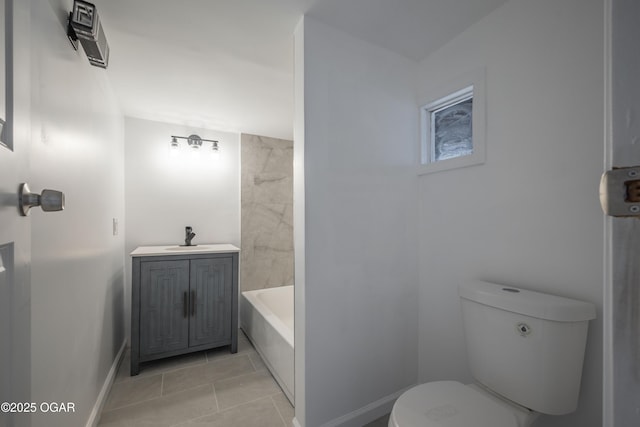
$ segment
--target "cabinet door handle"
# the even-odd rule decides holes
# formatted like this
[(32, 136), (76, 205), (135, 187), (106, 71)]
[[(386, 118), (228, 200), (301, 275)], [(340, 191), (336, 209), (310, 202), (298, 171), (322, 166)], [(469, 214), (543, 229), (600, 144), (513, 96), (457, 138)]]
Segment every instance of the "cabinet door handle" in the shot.
[(183, 293), (183, 314), (184, 318), (187, 318), (188, 316), (188, 304), (187, 295), (187, 291), (186, 291), (184, 292)]
[(194, 316), (196, 315), (196, 300), (197, 296), (196, 295), (196, 291), (192, 291), (191, 294), (191, 315)]

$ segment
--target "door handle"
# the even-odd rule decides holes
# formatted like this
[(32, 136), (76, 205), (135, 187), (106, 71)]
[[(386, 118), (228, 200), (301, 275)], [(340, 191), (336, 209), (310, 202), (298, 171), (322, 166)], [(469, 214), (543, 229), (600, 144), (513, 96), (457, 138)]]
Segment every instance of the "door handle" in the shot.
[(191, 294), (191, 315), (194, 316), (196, 315), (196, 291), (192, 291)]
[(65, 206), (65, 196), (63, 192), (55, 190), (44, 189), (41, 194), (32, 193), (26, 183), (21, 183), (19, 190), (19, 208), (22, 216), (29, 216), (29, 210), (33, 207), (40, 206), (42, 210), (46, 212), (59, 211), (63, 210)]
[(188, 306), (187, 291), (183, 292), (183, 314), (184, 318), (187, 318), (188, 316)]

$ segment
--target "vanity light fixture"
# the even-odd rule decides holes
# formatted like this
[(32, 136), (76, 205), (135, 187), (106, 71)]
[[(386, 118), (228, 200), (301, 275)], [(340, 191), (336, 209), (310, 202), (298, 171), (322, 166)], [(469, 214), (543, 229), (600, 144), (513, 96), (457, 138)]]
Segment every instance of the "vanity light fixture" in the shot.
[(220, 153), (219, 152), (218, 140), (205, 139), (196, 134), (192, 134), (187, 137), (182, 136), (178, 136), (172, 135), (171, 137), (170, 148), (173, 150), (177, 150), (181, 147), (177, 139), (183, 139), (187, 141), (187, 146), (193, 151), (199, 151), (202, 147), (204, 142), (211, 142), (211, 149), (214, 154)]
[(191, 134), (187, 139), (187, 143), (189, 147), (193, 150), (198, 150), (202, 147), (203, 141), (201, 137), (195, 134)]

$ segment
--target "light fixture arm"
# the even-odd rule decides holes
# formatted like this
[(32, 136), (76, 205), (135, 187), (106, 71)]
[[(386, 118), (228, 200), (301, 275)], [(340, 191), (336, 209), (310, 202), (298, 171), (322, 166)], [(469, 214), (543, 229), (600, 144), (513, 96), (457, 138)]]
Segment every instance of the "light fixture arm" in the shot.
[(187, 140), (188, 147), (192, 149), (197, 151), (203, 146), (203, 142), (211, 142), (211, 149), (215, 155), (219, 153), (219, 149), (218, 142), (220, 141), (209, 139), (204, 139), (196, 134), (192, 134), (187, 137), (175, 135), (171, 135), (171, 139), (170, 146), (173, 149), (179, 149), (178, 139), (182, 139)]
[(212, 142), (212, 143), (216, 143), (220, 142), (216, 140), (206, 139), (202, 138), (197, 135), (194, 134), (187, 137), (181, 136), (171, 135), (171, 138), (181, 139), (188, 140), (193, 139), (197, 139), (201, 141)]

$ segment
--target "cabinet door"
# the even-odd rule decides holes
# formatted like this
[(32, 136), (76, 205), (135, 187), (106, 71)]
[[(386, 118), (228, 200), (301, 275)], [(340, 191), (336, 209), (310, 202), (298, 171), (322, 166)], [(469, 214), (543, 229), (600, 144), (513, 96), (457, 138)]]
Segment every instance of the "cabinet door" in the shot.
[(140, 356), (146, 356), (181, 349), (188, 347), (188, 341), (189, 321), (188, 316), (189, 260), (179, 261), (149, 261), (141, 263), (140, 306)]
[(215, 258), (213, 259), (200, 259), (191, 261), (191, 307), (192, 313), (189, 338), (189, 345), (194, 346), (231, 341), (232, 271), (232, 258)]

